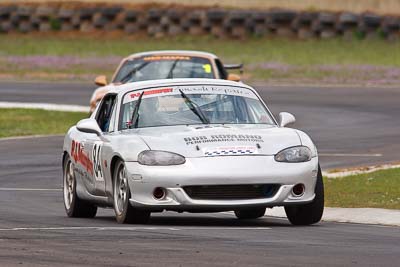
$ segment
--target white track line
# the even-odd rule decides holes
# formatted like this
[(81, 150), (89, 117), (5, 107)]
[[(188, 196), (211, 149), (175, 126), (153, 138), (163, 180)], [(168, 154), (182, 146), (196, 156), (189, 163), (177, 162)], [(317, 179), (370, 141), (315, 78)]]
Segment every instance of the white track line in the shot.
[(64, 134), (54, 134), (50, 135), (36, 135), (20, 136), (10, 137), (0, 138), (0, 141), (19, 140), (28, 139), (40, 138), (55, 137), (65, 136), (64, 135)]
[(378, 153), (376, 154), (360, 154), (354, 153), (356, 154), (346, 153), (318, 153), (319, 156), (325, 156), (342, 157), (382, 157), (383, 155)]
[(44, 103), (37, 103), (15, 102), (0, 102), (0, 108), (14, 108), (35, 109), (39, 109), (55, 111), (79, 112), (89, 112), (89, 106), (71, 105), (60, 104)]
[(0, 191), (62, 191), (62, 189), (53, 189), (37, 188), (0, 188)]
[(105, 231), (109, 230), (114, 231), (126, 231), (149, 230), (165, 230), (169, 231), (192, 230), (269, 230), (273, 228), (267, 227), (230, 227), (222, 226), (220, 227), (184, 227), (180, 228), (170, 227), (27, 227), (5, 228), (0, 228), (0, 231), (52, 231), (75, 230), (90, 230)]
[(120, 230), (124, 231), (145, 230), (180, 230), (176, 228), (156, 227), (17, 227), (15, 228), (1, 228), (0, 231), (33, 231), (60, 230), (97, 230), (101, 231), (108, 230)]

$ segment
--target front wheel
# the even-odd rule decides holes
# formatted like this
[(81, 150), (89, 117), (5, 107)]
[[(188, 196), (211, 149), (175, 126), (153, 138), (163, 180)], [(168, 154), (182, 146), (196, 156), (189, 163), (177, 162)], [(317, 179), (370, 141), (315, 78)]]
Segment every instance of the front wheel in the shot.
[(320, 221), (322, 217), (324, 209), (324, 189), (322, 173), (319, 165), (318, 168), (318, 172), (316, 184), (315, 189), (315, 196), (314, 200), (310, 203), (301, 205), (291, 206), (286, 206), (285, 210), (288, 220), (294, 225), (309, 225), (314, 224)]
[(150, 212), (148, 211), (135, 209), (130, 205), (129, 201), (131, 194), (129, 186), (124, 163), (121, 161), (117, 162), (113, 177), (113, 190), (114, 208), (116, 219), (118, 223), (147, 223), (150, 217)]
[(240, 219), (255, 219), (264, 216), (266, 209), (267, 208), (254, 208), (250, 209), (246, 209), (236, 210), (234, 212), (237, 218)]
[(76, 186), (77, 186), (75, 174), (73, 169), (73, 165), (71, 160), (68, 155), (64, 161), (63, 178), (63, 187), (64, 205), (67, 215), (70, 217), (93, 218), (97, 214), (97, 206), (93, 205), (78, 198), (76, 191)]

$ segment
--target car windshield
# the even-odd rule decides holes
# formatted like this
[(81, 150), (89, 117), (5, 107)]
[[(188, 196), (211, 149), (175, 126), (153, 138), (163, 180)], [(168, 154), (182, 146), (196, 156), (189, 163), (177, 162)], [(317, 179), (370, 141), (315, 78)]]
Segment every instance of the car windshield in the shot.
[(209, 59), (200, 57), (178, 56), (146, 56), (126, 61), (117, 74), (113, 82), (127, 83), (130, 82), (150, 80), (174, 78), (215, 78), (215, 77), (211, 63)]
[[(273, 118), (258, 97), (250, 90), (243, 87), (223, 86), (219, 85), (201, 86), (182, 86), (155, 88), (128, 92), (123, 97), (119, 121), (119, 129), (137, 128), (161, 126), (183, 125), (206, 124), (275, 124)], [(139, 103), (138, 109), (134, 107)]]

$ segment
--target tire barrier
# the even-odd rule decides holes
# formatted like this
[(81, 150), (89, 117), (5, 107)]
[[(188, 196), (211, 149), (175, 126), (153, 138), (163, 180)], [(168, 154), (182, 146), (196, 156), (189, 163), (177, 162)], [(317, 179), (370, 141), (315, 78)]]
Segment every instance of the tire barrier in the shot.
[(391, 41), (399, 40), (400, 34), (400, 16), (383, 16), (371, 13), (356, 14), (349, 12), (304, 12), (277, 9), (261, 11), (253, 10), (190, 7), (176, 5), (172, 6), (162, 5), (126, 5), (92, 4), (75, 2), (67, 4), (58, 3), (18, 4), (4, 4), (0, 6), (0, 33), (7, 33), (18, 32), (22, 33), (41, 32), (66, 32), (73, 31), (85, 33), (99, 31), (122, 31), (128, 34), (146, 34), (152, 37), (174, 36), (182, 34), (197, 35), (209, 34), (219, 38), (231, 38), (244, 39), (250, 36), (280, 36), (303, 39), (343, 37), (344, 39), (381, 37)]

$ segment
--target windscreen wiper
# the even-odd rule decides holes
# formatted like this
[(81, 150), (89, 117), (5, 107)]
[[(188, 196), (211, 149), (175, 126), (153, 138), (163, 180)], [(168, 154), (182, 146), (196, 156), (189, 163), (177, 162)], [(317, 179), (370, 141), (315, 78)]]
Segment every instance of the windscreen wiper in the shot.
[(199, 106), (194, 102), (180, 89), (179, 90), (183, 99), (185, 99), (185, 103), (194, 114), (197, 115), (202, 122), (204, 124), (208, 124), (210, 123), (208, 119), (204, 114)]
[(169, 71), (167, 76), (166, 79), (172, 79), (173, 77), (173, 72), (179, 60), (180, 59), (176, 59), (172, 65), (172, 66)]
[(135, 107), (132, 113), (131, 122), (131, 124), (129, 126), (130, 129), (138, 127), (139, 109), (142, 99), (142, 98), (144, 94), (144, 90), (140, 95), (138, 99)]
[(121, 83), (124, 83), (129, 80), (128, 78), (132, 77), (135, 73), (144, 67), (148, 64), (150, 63), (148, 62), (144, 62), (138, 66), (134, 68), (130, 71), (122, 78), (120, 80)]

